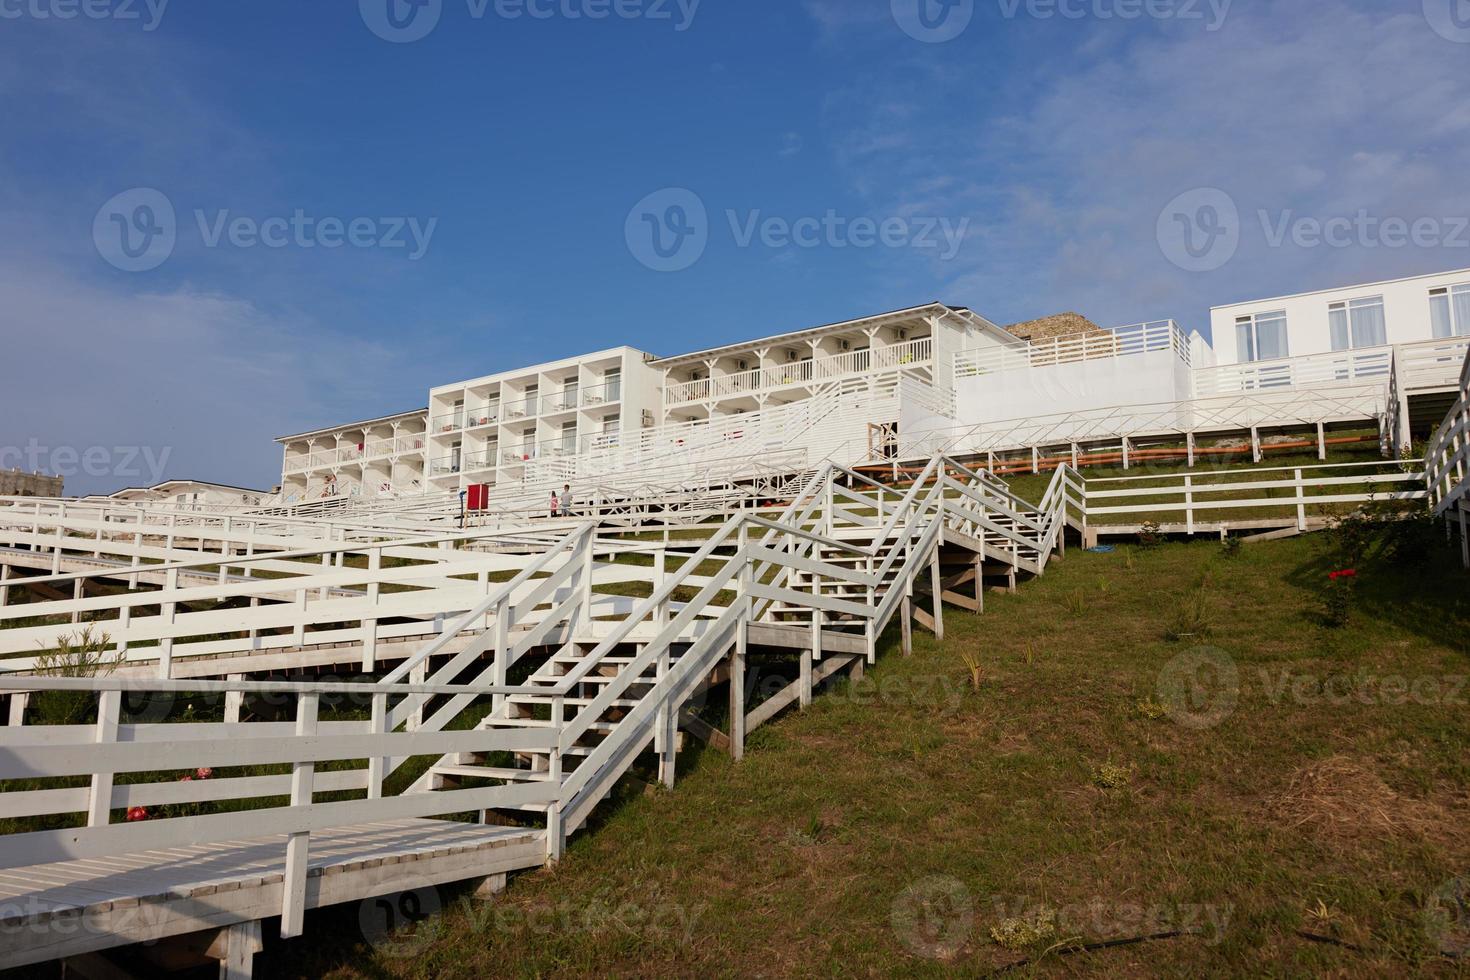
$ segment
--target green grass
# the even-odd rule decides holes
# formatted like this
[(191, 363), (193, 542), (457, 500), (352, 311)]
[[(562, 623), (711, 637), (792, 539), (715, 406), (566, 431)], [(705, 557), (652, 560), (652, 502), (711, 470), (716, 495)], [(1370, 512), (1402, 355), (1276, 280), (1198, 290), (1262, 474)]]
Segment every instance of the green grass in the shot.
[[(1017, 975), (1455, 975), (1440, 947), (1470, 948), (1465, 918), (1449, 938), (1426, 925), (1436, 891), (1470, 872), (1469, 590), (1451, 552), (1350, 558), (1360, 571), (1351, 623), (1341, 630), (1324, 625), (1321, 599), (1340, 535), (1249, 545), (1232, 557), (1208, 541), (1098, 554), (1076, 551), (1014, 596), (990, 594), (983, 617), (946, 608), (947, 641), (917, 632), (914, 657), (898, 656), (894, 629), (867, 681), (824, 694), (807, 713), (790, 713), (751, 735), (747, 760), (737, 765), (715, 752), (685, 751), (675, 792), (626, 792), (576, 838), (558, 868), (521, 875), (495, 904), (474, 903), (452, 889), (437, 892), (446, 912), (406, 944), (367, 944), (356, 905), (317, 914), (305, 942), (271, 945), (256, 964), (263, 974), (290, 976), (980, 975), (1022, 963)], [(1207, 648), (1167, 639), (1174, 609), (1198, 601), (1211, 627)], [(1203, 671), (1198, 701), (1180, 699), (1192, 666), (1229, 663), (1239, 679), (1234, 688)], [(1178, 937), (1066, 955), (1079, 945), (1177, 930)], [(971, 690), (964, 653), (983, 663), (981, 689)]]

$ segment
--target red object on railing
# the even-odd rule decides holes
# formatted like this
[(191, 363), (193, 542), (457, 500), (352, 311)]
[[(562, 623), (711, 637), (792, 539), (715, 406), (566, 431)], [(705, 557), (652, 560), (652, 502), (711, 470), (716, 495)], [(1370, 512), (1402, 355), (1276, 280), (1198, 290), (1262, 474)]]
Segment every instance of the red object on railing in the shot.
[(480, 511), (488, 509), (490, 485), (484, 484), (468, 485), (466, 508), (471, 511)]

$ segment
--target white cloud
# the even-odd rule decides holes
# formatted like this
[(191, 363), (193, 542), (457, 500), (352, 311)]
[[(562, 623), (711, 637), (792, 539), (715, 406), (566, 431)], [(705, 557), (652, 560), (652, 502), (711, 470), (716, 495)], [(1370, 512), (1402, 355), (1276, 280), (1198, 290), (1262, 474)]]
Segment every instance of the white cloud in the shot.
[[(908, 213), (915, 206), (973, 220), (986, 229), (946, 271), (945, 294), (1005, 320), (1077, 307), (1106, 323), (1174, 315), (1201, 329), (1210, 303), (1410, 272), (1470, 265), (1470, 257), (1454, 250), (1270, 249), (1254, 216), (1260, 210), (1330, 217), (1364, 209), (1381, 217), (1470, 215), (1470, 192), (1460, 162), (1470, 157), (1470, 49), (1440, 40), (1418, 14), (1373, 3), (1279, 0), (1234, 8), (1223, 29), (1210, 34), (1187, 25), (1136, 25), (1129, 31), (1107, 30), (1115, 46), (1067, 51), (1077, 35), (1056, 24), (1003, 23), (985, 28), (987, 44), (1005, 40), (1012, 60), (1036, 71), (1003, 80), (986, 60), (961, 58), (962, 38), (945, 59), (877, 58), (864, 51), (864, 81), (836, 90), (828, 101), (828, 124), (853, 187), (893, 213)], [(1193, 276), (1169, 265), (1154, 239), (1158, 212), (1175, 194), (1199, 186), (1218, 186), (1233, 195), (1247, 223), (1238, 257), (1217, 273)], [(957, 181), (946, 195), (941, 177)]]

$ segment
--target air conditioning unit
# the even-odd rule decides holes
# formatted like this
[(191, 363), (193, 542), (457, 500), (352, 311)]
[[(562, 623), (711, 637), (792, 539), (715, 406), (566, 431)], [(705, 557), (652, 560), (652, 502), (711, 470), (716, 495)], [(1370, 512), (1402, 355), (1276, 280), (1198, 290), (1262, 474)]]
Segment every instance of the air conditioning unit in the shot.
[(841, 350), (845, 352), (851, 349), (849, 340), (842, 340), (840, 343)]
[(898, 339), (901, 341), (906, 341), (908, 337), (908, 333), (907, 329), (899, 329), (897, 332)]
[(739, 360), (737, 363), (739, 371), (744, 371), (748, 370), (748, 364), (746, 360)]
[(799, 359), (799, 353), (795, 351), (788, 351), (788, 362), (797, 362)]

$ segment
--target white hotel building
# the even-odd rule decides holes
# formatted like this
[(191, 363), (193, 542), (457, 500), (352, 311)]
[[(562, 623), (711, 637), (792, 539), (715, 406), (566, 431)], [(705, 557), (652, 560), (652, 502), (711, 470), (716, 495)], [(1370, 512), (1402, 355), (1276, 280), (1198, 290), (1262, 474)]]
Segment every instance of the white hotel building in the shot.
[(1435, 417), (1436, 396), (1450, 388), (1470, 340), (1470, 269), (1214, 307), (1210, 315), (1214, 346), (1170, 320), (1026, 342), (969, 309), (935, 303), (663, 358), (625, 346), (436, 387), (425, 409), (283, 437), (282, 502), (452, 494), (473, 485), (490, 486), (492, 499), (531, 498), (563, 483), (624, 487), (741, 479), (755, 473), (804, 472), (828, 457), (849, 464), (922, 457), (941, 449), (957, 454), (1022, 454), (1080, 445), (1129, 445), (1226, 435), (1377, 424), (1395, 446), (1407, 438), (1410, 425)]

